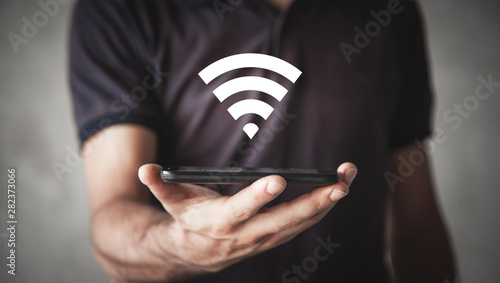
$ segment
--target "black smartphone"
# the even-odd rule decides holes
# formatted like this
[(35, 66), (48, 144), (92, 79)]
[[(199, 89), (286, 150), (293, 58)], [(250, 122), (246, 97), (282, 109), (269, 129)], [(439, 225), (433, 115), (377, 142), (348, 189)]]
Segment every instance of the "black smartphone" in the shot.
[(271, 175), (278, 175), (284, 178), (289, 185), (315, 185), (320, 186), (329, 185), (338, 182), (338, 173), (333, 169), (297, 169), (291, 168), (283, 169), (261, 168), (249, 168), (235, 167), (221, 168), (199, 167), (180, 167), (172, 167), (164, 168), (161, 172), (161, 177), (165, 182), (180, 183), (205, 184), (249, 184), (260, 178)]

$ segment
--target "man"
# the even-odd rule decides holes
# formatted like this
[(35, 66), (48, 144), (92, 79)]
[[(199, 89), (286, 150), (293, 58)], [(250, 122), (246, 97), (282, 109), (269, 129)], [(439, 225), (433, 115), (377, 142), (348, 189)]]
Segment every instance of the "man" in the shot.
[[(76, 6), (71, 43), (71, 79), (76, 118), (81, 137), (92, 218), (92, 237), (95, 254), (109, 275), (119, 281), (162, 282), (388, 282), (442, 282), (455, 277), (450, 246), (434, 197), (427, 160), (414, 141), (424, 139), (429, 135), (430, 97), (422, 32), (418, 13), (413, 1), (381, 1), (249, 1), (245, 2), (138, 0), (118, 1), (81, 0)], [(161, 165), (224, 166), (292, 168), (338, 168), (340, 182), (325, 187), (289, 186), (280, 176), (267, 176), (245, 188), (230, 186), (213, 190), (196, 185), (164, 183), (159, 176)], [(294, 85), (278, 74), (261, 69), (244, 68), (225, 73), (207, 85), (197, 76), (200, 70), (219, 59), (242, 53), (268, 54), (285, 60), (303, 72)], [(279, 102), (260, 92), (240, 93), (220, 103), (211, 92), (221, 83), (245, 75), (268, 77), (287, 88), (288, 94)], [(255, 98), (271, 104), (275, 112), (266, 120), (248, 114), (235, 121), (225, 109), (242, 98)], [(413, 173), (394, 179), (401, 161), (414, 157), (416, 152), (421, 158)], [(259, 124), (259, 131), (251, 141), (240, 128), (249, 121)]]

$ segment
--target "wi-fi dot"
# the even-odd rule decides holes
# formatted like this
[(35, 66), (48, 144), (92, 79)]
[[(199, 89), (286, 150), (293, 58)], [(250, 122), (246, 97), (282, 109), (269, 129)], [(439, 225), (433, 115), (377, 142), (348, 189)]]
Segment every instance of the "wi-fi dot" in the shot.
[[(226, 72), (241, 68), (259, 68), (269, 70), (278, 73), (293, 83), (299, 78), (302, 72), (294, 66), (283, 60), (269, 55), (256, 53), (245, 53), (241, 54), (233, 55), (221, 59), (211, 64), (198, 73), (205, 84), (209, 84), (212, 80)], [(228, 81), (217, 87), (213, 92), (217, 99), (222, 102), (227, 98), (239, 92), (246, 91), (259, 91), (267, 94), (275, 98), (276, 100), (281, 101), (287, 93), (287, 89), (278, 83), (266, 78), (255, 76), (245, 76), (236, 78)], [(266, 121), (275, 108), (264, 102), (256, 99), (246, 99), (236, 102), (227, 109), (231, 116), (236, 120), (246, 114), (255, 114), (260, 116)], [(243, 130), (251, 140), (259, 130), (259, 127), (253, 123), (247, 123), (243, 128)]]

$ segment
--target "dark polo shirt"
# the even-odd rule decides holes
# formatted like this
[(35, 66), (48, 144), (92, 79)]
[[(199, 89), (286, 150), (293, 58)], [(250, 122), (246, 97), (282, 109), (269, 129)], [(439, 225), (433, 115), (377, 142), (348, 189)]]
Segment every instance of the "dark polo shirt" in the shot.
[[(320, 168), (334, 168), (348, 160), (358, 165), (359, 173), (346, 198), (339, 202), (324, 219), (286, 244), (236, 264), (219, 273), (193, 282), (388, 282), (383, 260), (384, 201), (387, 190), (387, 182), (384, 177), (390, 150), (429, 136), (430, 94), (421, 23), (413, 1), (377, 0), (372, 1), (296, 0), (287, 12), (281, 13), (264, 1), (227, 1), (109, 0), (82, 0), (76, 5), (71, 37), (71, 83), (76, 121), (82, 142), (90, 135), (110, 125), (124, 123), (138, 124), (154, 130), (160, 139), (158, 162), (164, 165)], [(281, 58), (301, 70), (302, 74), (294, 84), (280, 74), (259, 68), (242, 68), (226, 72), (206, 85), (198, 75), (203, 68), (222, 58), (241, 53), (261, 53)], [(264, 93), (249, 91), (238, 93), (220, 102), (211, 91), (230, 79), (250, 75), (269, 78), (288, 89), (286, 96), (280, 101)], [(274, 111), (267, 120), (257, 115), (247, 114), (236, 120), (226, 110), (236, 102), (248, 98), (260, 99), (272, 106)], [(293, 199), (313, 188), (289, 186), (275, 203)], [(241, 128), (250, 121), (261, 128), (250, 140)], [(234, 194), (241, 186), (216, 187), (222, 194)]]

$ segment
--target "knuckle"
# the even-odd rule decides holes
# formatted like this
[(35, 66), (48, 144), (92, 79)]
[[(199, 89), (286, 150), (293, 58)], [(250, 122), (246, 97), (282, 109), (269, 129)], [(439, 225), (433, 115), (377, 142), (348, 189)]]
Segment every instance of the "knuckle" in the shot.
[(316, 214), (311, 217), (307, 220), (311, 225), (318, 223), (322, 218), (323, 220), (324, 215), (321, 213), (317, 213), (319, 214)]
[(286, 230), (294, 227), (298, 225), (301, 221), (302, 220), (298, 217), (288, 217), (286, 218), (280, 221), (282, 222), (278, 224), (279, 230)]
[(253, 210), (254, 204), (250, 205), (250, 202), (253, 202), (254, 199), (252, 197), (248, 197), (245, 203), (231, 201), (228, 204), (228, 208), (227, 206), (226, 214), (230, 219), (234, 219), (238, 221), (243, 221), (248, 219), (252, 216), (254, 212)]
[(246, 209), (239, 207), (241, 208), (233, 208), (232, 211), (232, 216), (237, 219), (241, 220), (245, 220), (250, 218), (252, 214), (251, 213), (251, 212)]
[(224, 224), (215, 224), (210, 226), (208, 233), (211, 238), (218, 239), (225, 239), (229, 237), (232, 232), (233, 228), (232, 225)]
[(331, 206), (331, 203), (326, 198), (322, 197), (320, 197), (317, 195), (318, 196), (313, 196), (310, 201), (310, 205), (308, 207), (308, 212), (310, 215), (314, 215), (324, 210), (330, 206)]
[(317, 213), (321, 211), (325, 208), (325, 203), (321, 201), (317, 200), (313, 200), (313, 201), (311, 205), (311, 213)]
[(314, 192), (314, 196), (312, 198), (316, 206), (320, 208), (320, 210), (330, 205), (331, 201), (330, 200), (330, 196), (333, 191), (333, 187), (328, 187), (321, 189), (317, 190)]
[(238, 246), (241, 248), (246, 248), (259, 245), (260, 241), (261, 241), (261, 237), (254, 234), (246, 234), (239, 237), (238, 238)]

